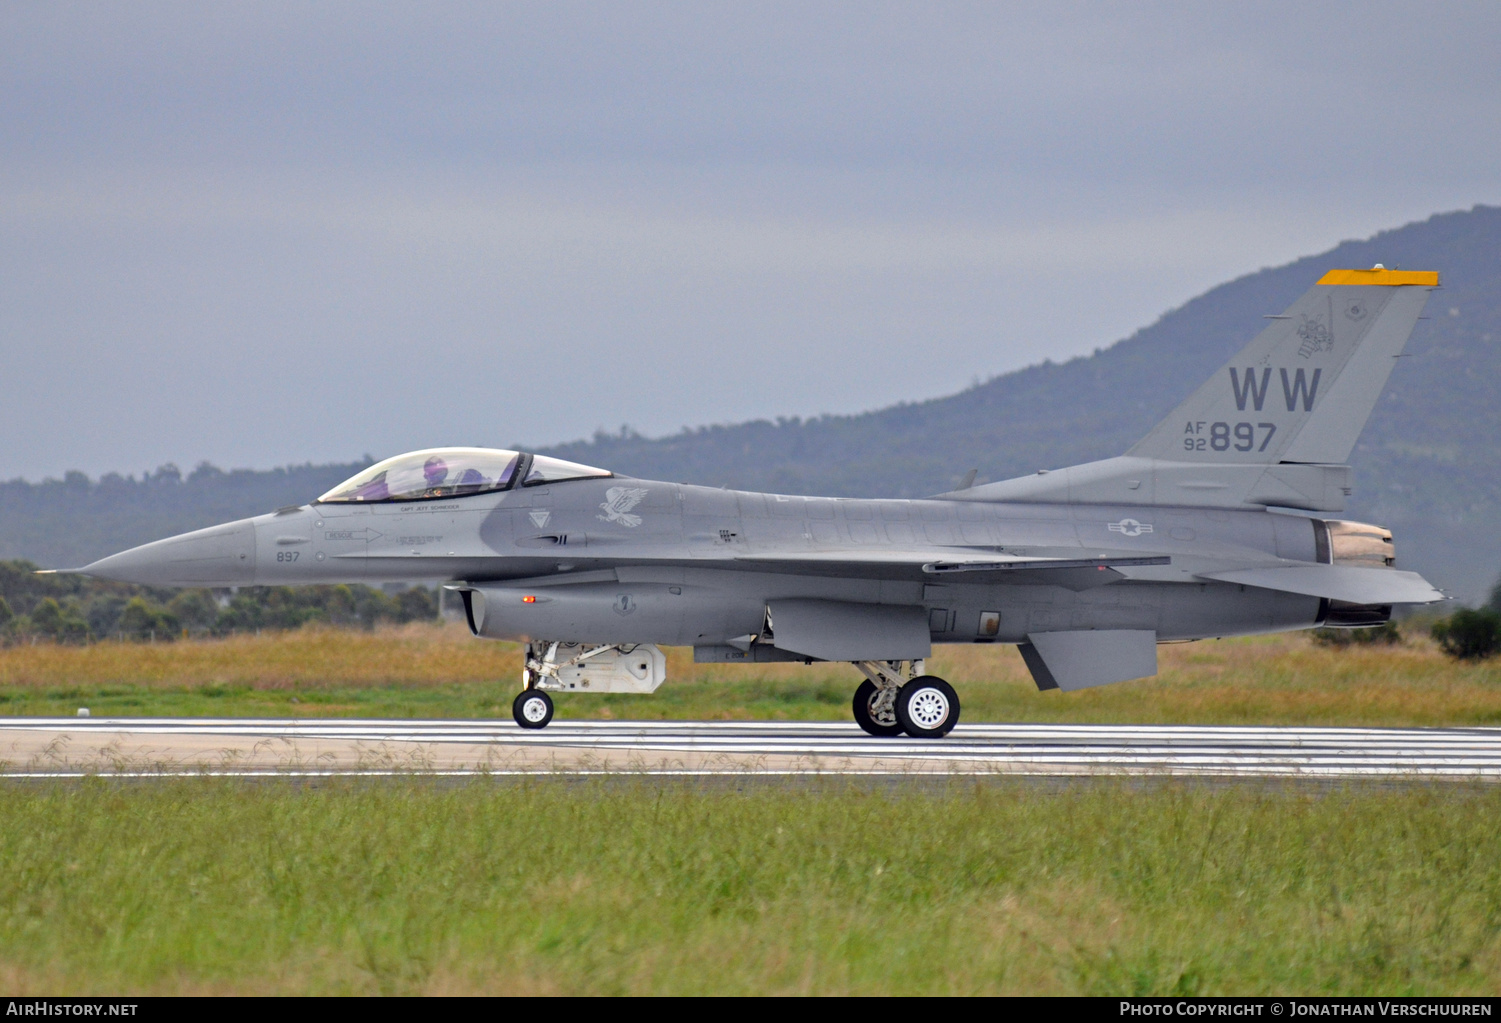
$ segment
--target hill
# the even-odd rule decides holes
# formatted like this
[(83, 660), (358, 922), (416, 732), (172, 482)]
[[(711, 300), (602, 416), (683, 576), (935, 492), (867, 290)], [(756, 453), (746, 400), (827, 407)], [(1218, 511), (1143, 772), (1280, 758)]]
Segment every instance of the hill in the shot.
[[(1400, 560), (1466, 600), (1477, 600), (1501, 571), (1501, 431), (1501, 207), (1441, 214), (1281, 266), (1254, 272), (1208, 291), (1107, 349), (1063, 363), (1049, 362), (998, 377), (957, 394), (862, 414), (708, 426), (653, 440), (627, 431), (549, 448), (549, 453), (642, 477), (794, 493), (916, 497), (949, 489), (972, 467), (982, 482), (1119, 454), (1262, 328), (1264, 314), (1280, 312), (1329, 267), (1384, 265), (1441, 270), (1444, 287), (1436, 292), (1353, 456), (1357, 488), (1347, 515), (1384, 523), (1398, 532)], [(0, 557), (26, 557), (47, 565), (74, 564), (159, 536), (308, 499), (359, 468), (343, 465), (225, 473), (204, 465), (186, 477), (169, 467), (141, 480), (107, 476), (96, 483), (74, 472), (61, 481), (0, 483)]]

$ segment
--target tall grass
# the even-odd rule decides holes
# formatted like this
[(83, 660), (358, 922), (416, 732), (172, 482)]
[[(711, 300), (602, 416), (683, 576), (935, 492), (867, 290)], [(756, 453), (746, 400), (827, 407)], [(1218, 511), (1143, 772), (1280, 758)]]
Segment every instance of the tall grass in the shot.
[(295, 630), (156, 643), (105, 641), (83, 646), (43, 643), (0, 648), (0, 687), (42, 687), (72, 684), (121, 684), (151, 687), (211, 684), (271, 689), (347, 685), (434, 685), (492, 680), (502, 675), (519, 677), (519, 651), (515, 644), (480, 642), (455, 626), (412, 625), (368, 631), (310, 626)]
[(11, 993), (187, 992), (668, 993), (1494, 993), (1501, 982), (1501, 791), (1493, 787), (1315, 788), (1088, 782), (1062, 786), (994, 781), (895, 788), (742, 783), (740, 788), (635, 782), (478, 782), (457, 786), (412, 780), (384, 783), (93, 783), (0, 790), (0, 983)]
[[(458, 627), (410, 625), (368, 632), (307, 628), (291, 632), (156, 645), (107, 643), (84, 647), (41, 645), (0, 649), (0, 714), (71, 714), (82, 704), (97, 714), (331, 715), (468, 717), (507, 716), (521, 667), (516, 645), (474, 640)], [(1394, 647), (1324, 647), (1296, 634), (1160, 647), (1160, 676), (1079, 693), (1037, 692), (1014, 648), (998, 646), (939, 646), (928, 668), (956, 683), (968, 721), (1308, 724), (1418, 726), (1501, 724), (1501, 661), (1457, 663), (1420, 637)], [(569, 694), (558, 698), (558, 717), (567, 718), (685, 719), (720, 718), (844, 720), (857, 676), (847, 665), (694, 665), (688, 649), (669, 650), (669, 681), (652, 696)]]

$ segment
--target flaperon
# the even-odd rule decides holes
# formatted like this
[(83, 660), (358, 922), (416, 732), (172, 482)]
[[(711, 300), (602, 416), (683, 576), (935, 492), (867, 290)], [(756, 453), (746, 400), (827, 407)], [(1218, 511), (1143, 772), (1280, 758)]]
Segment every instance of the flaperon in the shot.
[(661, 644), (690, 646), (704, 662), (849, 661), (865, 676), (854, 697), (854, 718), (872, 735), (943, 736), (959, 720), (959, 699), (948, 683), (923, 671), (933, 643), (1017, 643), (1040, 689), (1072, 690), (1155, 674), (1158, 641), (1385, 622), (1395, 604), (1432, 602), (1443, 596), (1418, 575), (1396, 569), (1389, 531), (1336, 518), (1353, 484), (1346, 461), (1439, 275), (1377, 268), (1331, 271), (1124, 456), (914, 500), (839, 499), (760, 494), (626, 478), (602, 469), (506, 450), (448, 447), (383, 460), (311, 503), (139, 546), (77, 570), (104, 578), (154, 585), (221, 586), (441, 579), (459, 595), (477, 636), (523, 641), (528, 655), (514, 716), (522, 727), (543, 728), (552, 717), (551, 691), (651, 692), (666, 678)]

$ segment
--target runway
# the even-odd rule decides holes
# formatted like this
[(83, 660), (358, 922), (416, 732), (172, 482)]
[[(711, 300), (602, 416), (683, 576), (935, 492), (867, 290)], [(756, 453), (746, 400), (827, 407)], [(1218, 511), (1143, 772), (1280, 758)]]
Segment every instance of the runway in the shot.
[(543, 731), (524, 731), (509, 721), (473, 720), (0, 718), (0, 778), (58, 778), (87, 776), (317, 776), (402, 774), (467, 775), (994, 775), (1049, 776), (1112, 775), (1247, 777), (1501, 779), (1501, 728), (1398, 729), (997, 724), (962, 724), (944, 740), (875, 739), (848, 723), (770, 722), (555, 722)]

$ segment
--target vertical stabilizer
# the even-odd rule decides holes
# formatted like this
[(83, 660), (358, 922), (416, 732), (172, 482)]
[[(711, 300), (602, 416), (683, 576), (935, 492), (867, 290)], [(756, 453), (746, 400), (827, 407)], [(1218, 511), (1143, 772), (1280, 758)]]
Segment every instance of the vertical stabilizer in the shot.
[(953, 500), (1229, 507), (1286, 507), (1320, 511), (1341, 511), (1352, 486), (1347, 460), (1439, 276), (1436, 272), (1393, 271), (1378, 267), (1367, 270), (1331, 270), (1282, 315), (1272, 316), (1270, 325), (1125, 455), (947, 494)]
[(1430, 289), (1438, 285), (1438, 273), (1377, 269), (1330, 271), (1187, 400), (1126, 454), (1130, 456), (1176, 462), (1232, 464), (1314, 463), (1335, 464), (1346, 462), (1425, 304)]

